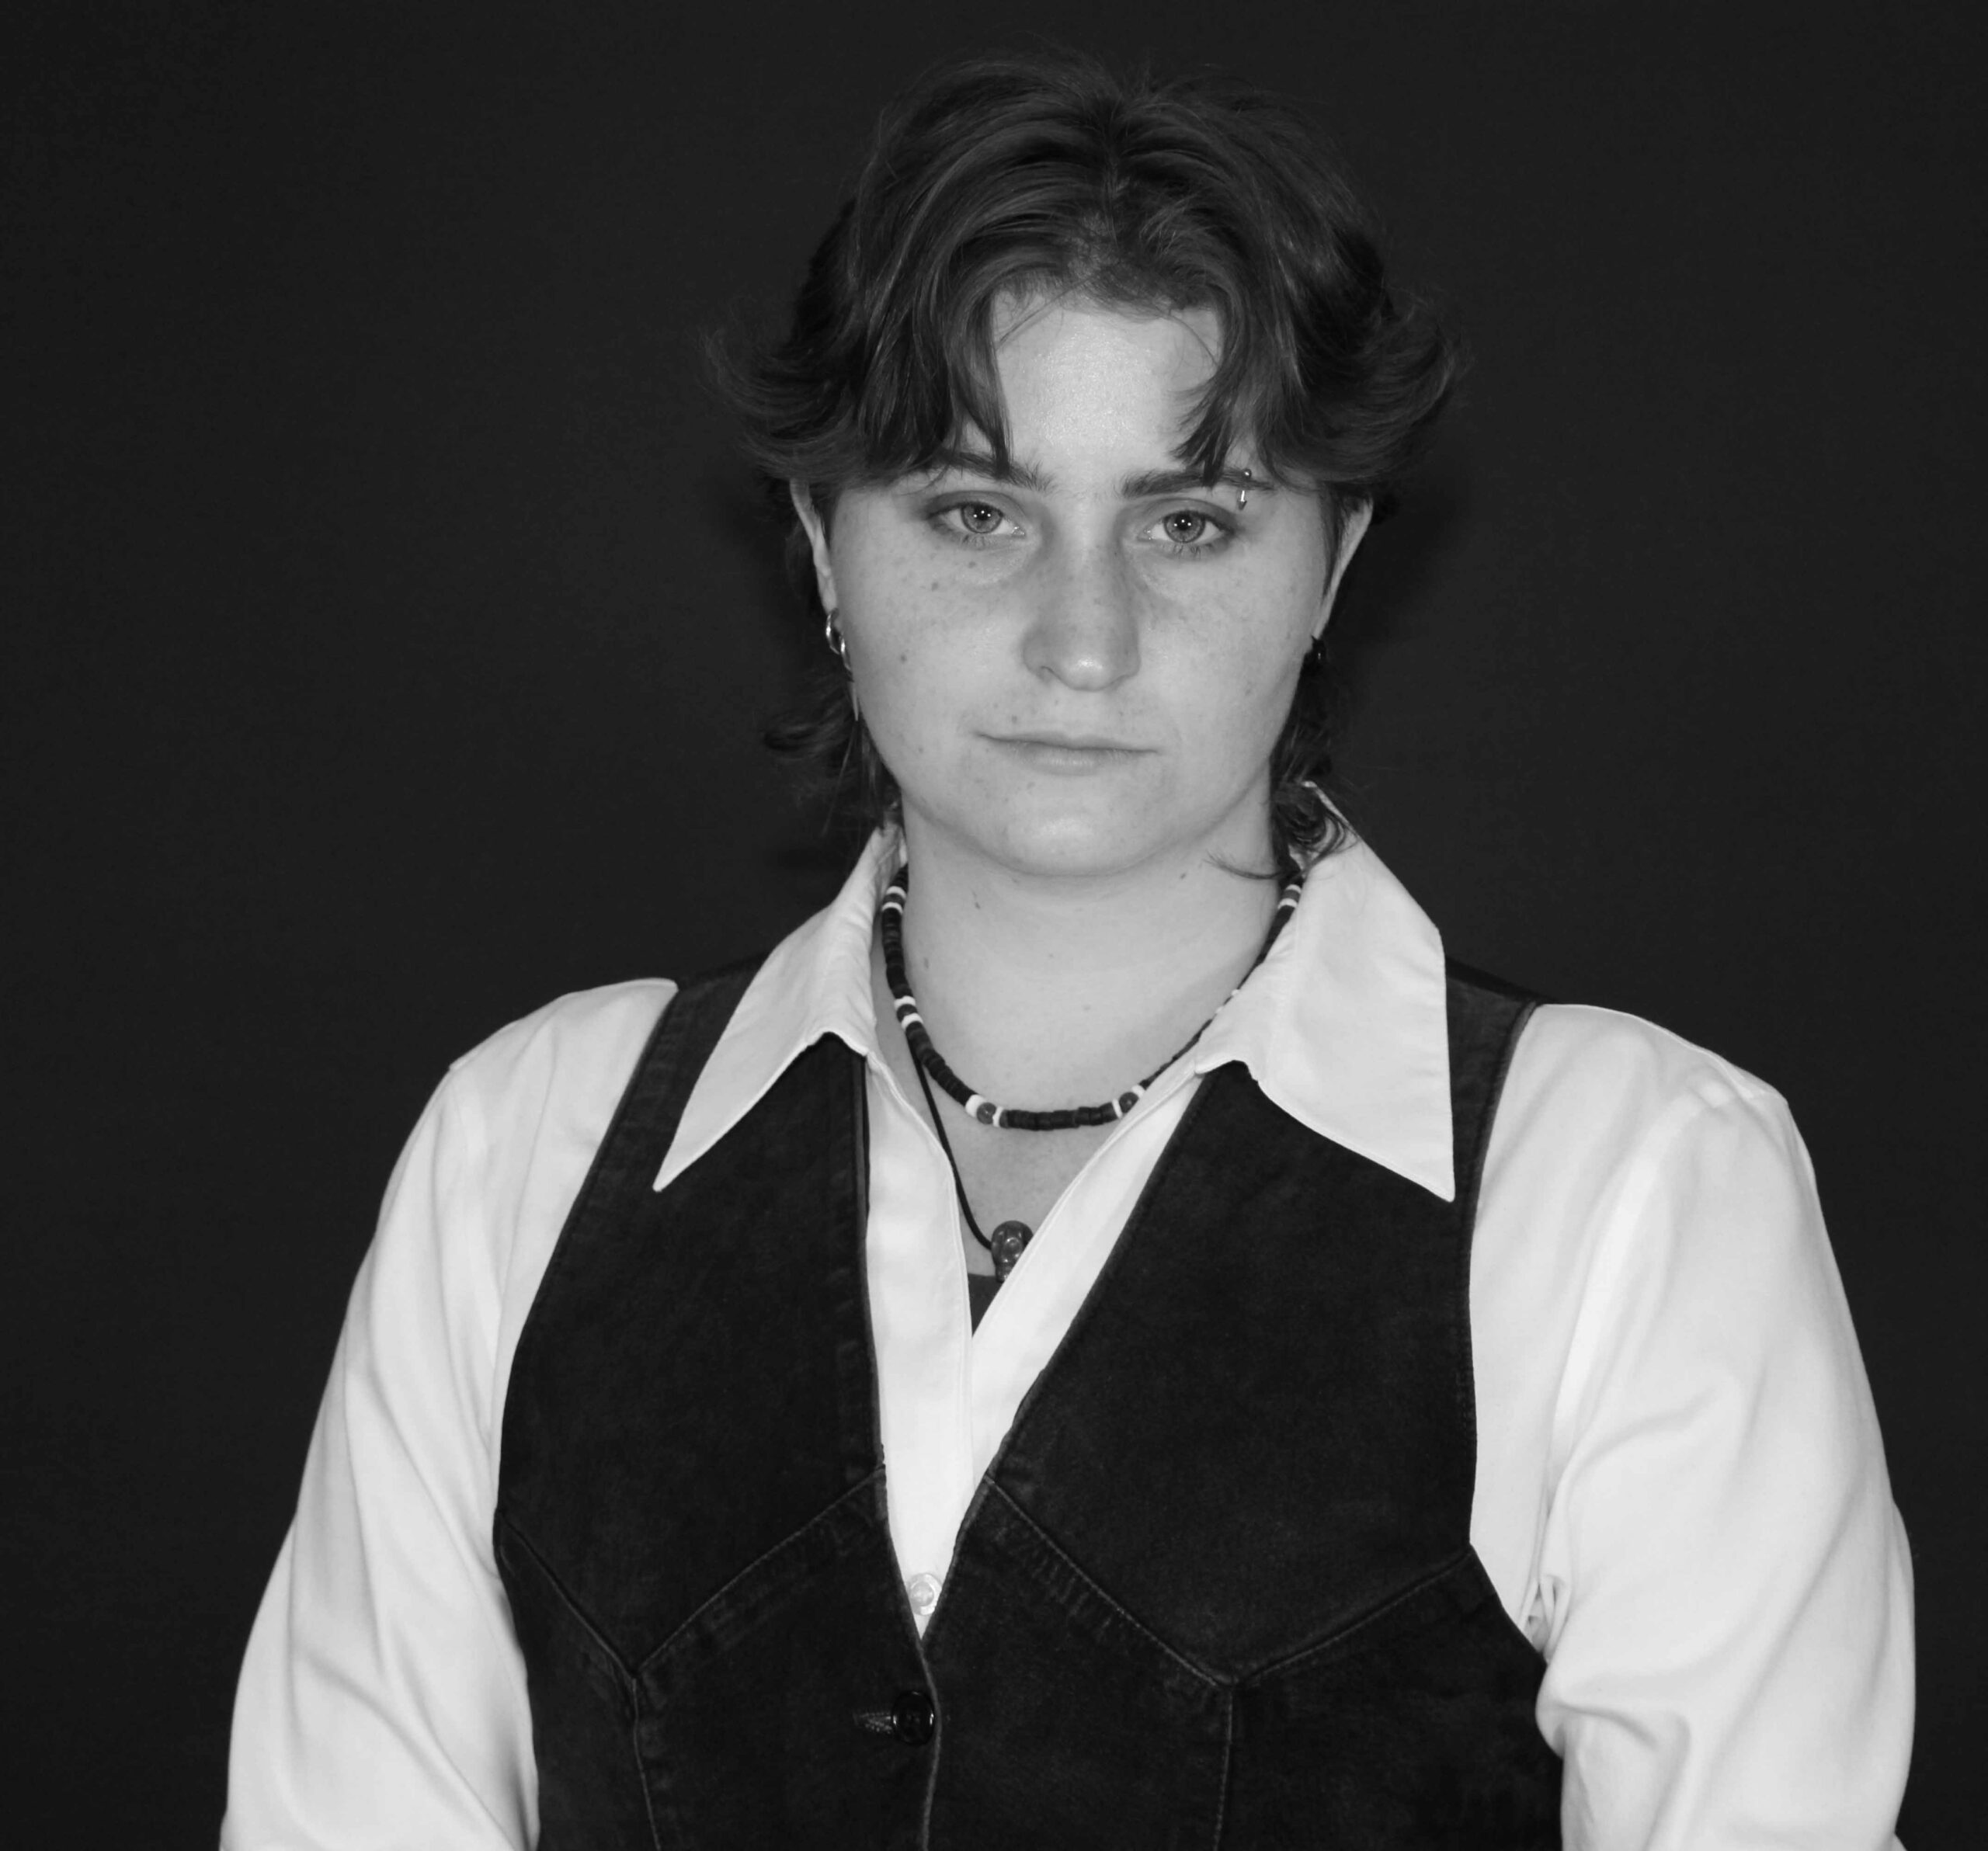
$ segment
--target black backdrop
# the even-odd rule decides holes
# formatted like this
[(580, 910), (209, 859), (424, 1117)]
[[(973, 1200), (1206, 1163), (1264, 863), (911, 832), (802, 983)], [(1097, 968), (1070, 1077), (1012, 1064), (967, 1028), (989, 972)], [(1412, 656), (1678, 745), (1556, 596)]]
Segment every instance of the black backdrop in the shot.
[(682, 11), (61, 5), (13, 16), (4, 211), (8, 1002), (3, 1686), (12, 1818), (74, 1842), (209, 1841), (219, 1811), (233, 1669), (284, 1524), (346, 1288), (398, 1141), (449, 1057), (557, 991), (643, 973), (683, 974), (778, 936), (823, 895), (822, 858), (753, 739), (806, 652), (695, 357), (700, 328), (784, 298), (880, 101), (933, 56), (1035, 33), (1173, 65), (1214, 61), (1311, 104), (1386, 211), (1403, 274), (1441, 296), (1477, 355), (1466, 394), (1420, 491), (1356, 565), (1340, 623), (1354, 708), (1343, 788), (1353, 814), (1466, 957), (1552, 993), (1635, 1009), (1722, 1051), (1786, 1092), (1813, 1151), (1916, 1552), (1923, 1717), (1906, 1841), (1953, 1844), (1983, 1815), (1985, 1604), (1972, 1554), (1984, 1447), (1979, 1186), (1982, 995), (1971, 957), (1979, 865), (1983, 143), (1973, 9), (1464, 4), (1288, 8), (1148, 4)]

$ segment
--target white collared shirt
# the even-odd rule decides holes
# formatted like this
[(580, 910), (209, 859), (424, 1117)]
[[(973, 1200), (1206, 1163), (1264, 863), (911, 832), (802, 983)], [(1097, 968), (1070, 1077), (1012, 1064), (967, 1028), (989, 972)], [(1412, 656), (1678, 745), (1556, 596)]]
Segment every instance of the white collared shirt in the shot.
[[(1869, 1396), (1803, 1148), (1779, 1096), (1728, 1064), (1631, 1016), (1552, 1005), (1535, 1014), (1514, 1057), (1487, 1156), (1473, 1242), (1470, 1306), (1479, 1442), (1470, 1538), (1507, 1611), (1548, 1659), (1538, 1721), (1564, 1760), (1565, 1842), (1597, 1851), (1889, 1846), (1909, 1754), (1913, 1695), (1910, 1567)], [(523, 1670), (491, 1548), (499, 1440), (513, 1349), (572, 1200), (671, 985), (652, 981), (566, 997), (494, 1037), (451, 1068), (404, 1152), (354, 1294), (311, 1449), (297, 1515), (259, 1615), (238, 1695), (224, 1845), (231, 1851), (408, 1844), (439, 1851), (531, 1844), (537, 1794)], [(867, 1264), (894, 1547), (921, 1624), (944, 1582), (959, 1523), (1017, 1408), (1090, 1290), (1201, 1074), (1235, 1060), (1293, 1117), (1447, 1200), (1453, 1197), (1442, 946), (1435, 929), (1368, 849), (1357, 844), (1316, 867), (1292, 922), (1242, 991), (1071, 1182), (980, 1324), (971, 1328), (952, 1177), (936, 1140), (878, 1055), (869, 971), (872, 918), (890, 844), (873, 842), (836, 901), (784, 942), (760, 970), (693, 1091), (658, 1187), (707, 1151), (808, 1044), (830, 1033), (867, 1057), (871, 1159)]]

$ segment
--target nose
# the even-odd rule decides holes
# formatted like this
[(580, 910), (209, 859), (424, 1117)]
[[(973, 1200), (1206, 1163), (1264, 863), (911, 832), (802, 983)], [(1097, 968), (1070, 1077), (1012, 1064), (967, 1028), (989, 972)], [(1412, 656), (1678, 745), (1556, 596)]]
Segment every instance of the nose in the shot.
[(1140, 662), (1138, 589), (1117, 548), (1108, 544), (1061, 549), (1039, 575), (1034, 607), (1023, 647), (1025, 664), (1034, 674), (1055, 678), (1074, 690), (1099, 692), (1136, 674)]

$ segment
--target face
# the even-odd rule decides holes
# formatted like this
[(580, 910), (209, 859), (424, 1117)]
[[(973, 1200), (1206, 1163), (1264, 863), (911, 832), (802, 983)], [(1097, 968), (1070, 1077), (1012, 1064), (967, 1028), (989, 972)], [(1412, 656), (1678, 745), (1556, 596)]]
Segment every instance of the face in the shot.
[(826, 528), (800, 494), (823, 598), (845, 634), (861, 714), (902, 791), (909, 855), (966, 854), (1027, 877), (1107, 877), (1222, 858), (1264, 866), (1268, 856), (1268, 758), (1290, 704), (1301, 660), (1326, 620), (1336, 579), (1365, 522), (1353, 520), (1333, 569), (1317, 496), (1256, 481), (1240, 506), (1243, 452), (1211, 488), (1187, 475), (1173, 453), (1215, 359), (1216, 322), (1208, 312), (1135, 315), (1080, 300), (1014, 305), (996, 319), (996, 358), (1010, 429), (1012, 471), (999, 477), (971, 432), (942, 471), (843, 492)]

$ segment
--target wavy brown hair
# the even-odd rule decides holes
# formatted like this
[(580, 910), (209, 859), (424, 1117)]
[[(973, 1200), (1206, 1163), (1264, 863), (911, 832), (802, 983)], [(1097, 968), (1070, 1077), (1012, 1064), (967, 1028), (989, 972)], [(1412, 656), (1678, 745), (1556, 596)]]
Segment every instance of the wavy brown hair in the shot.
[[(1222, 332), (1217, 364), (1190, 418), (1176, 457), (1210, 481), (1242, 442), (1271, 480), (1318, 491), (1335, 556), (1351, 508), (1364, 502), (1385, 517), (1451, 389), (1459, 366), (1455, 346), (1422, 305), (1390, 290), (1371, 221), (1336, 164), (1301, 116), (1263, 92), (1218, 78), (1120, 75), (1089, 57), (1059, 54), (957, 60), (933, 70), (885, 111), (850, 197), (813, 254), (784, 337), (757, 346), (713, 340), (711, 358), (777, 516), (789, 523), (789, 556), (816, 623), (824, 617), (787, 485), (804, 483), (826, 519), (841, 490), (929, 468), (972, 426), (1005, 466), (1009, 439), (991, 344), (996, 308), (1014, 297), (1068, 293), (1128, 310), (1212, 310)], [(864, 830), (897, 814), (898, 788), (853, 710), (839, 669), (825, 667), (803, 704), (770, 728), (766, 741)], [(1339, 846), (1345, 827), (1319, 794), (1329, 773), (1333, 703), (1315, 658), (1302, 677), (1270, 762), (1272, 840), (1280, 863)]]

